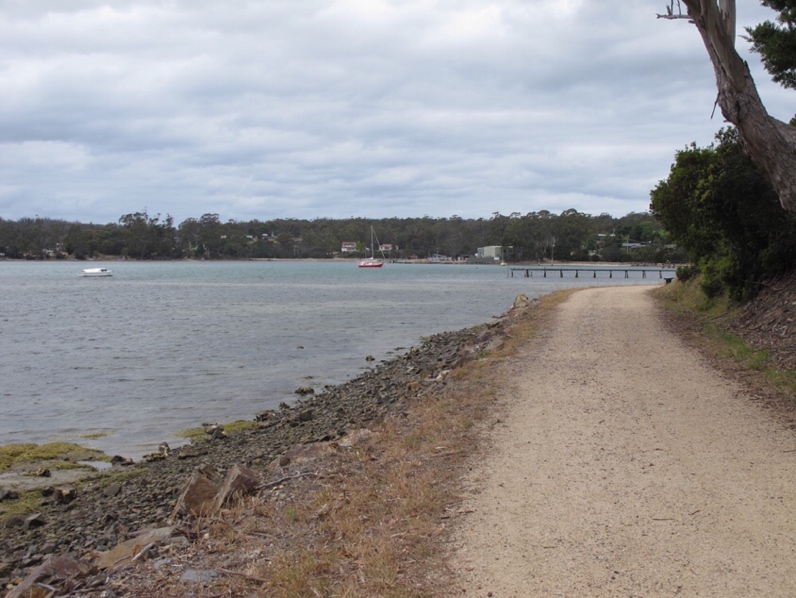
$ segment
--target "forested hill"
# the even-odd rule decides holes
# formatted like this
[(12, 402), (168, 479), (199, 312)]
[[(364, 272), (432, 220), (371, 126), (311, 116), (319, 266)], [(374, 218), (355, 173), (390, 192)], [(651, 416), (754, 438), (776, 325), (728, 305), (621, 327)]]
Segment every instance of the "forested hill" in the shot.
[[(595, 216), (567, 209), (559, 215), (546, 211), (505, 215), (494, 213), (491, 218), (465, 219), (454, 215), (449, 218), (325, 219), (302, 220), (287, 219), (222, 222), (218, 214), (205, 214), (199, 218), (189, 218), (176, 226), (172, 217), (152, 216), (144, 212), (122, 215), (116, 223), (98, 225), (44, 218), (24, 218), (16, 221), (0, 219), (0, 253), (11, 259), (89, 258), (107, 256), (146, 260), (192, 258), (212, 259), (357, 257), (369, 252), (371, 225), (388, 259), (430, 258), (436, 255), (459, 260), (474, 255), (479, 247), (496, 245), (505, 247), (507, 261), (550, 259), (563, 260), (646, 261), (680, 261), (685, 258), (673, 249), (659, 223), (648, 213), (632, 213), (617, 219), (607, 214)], [(343, 243), (354, 244), (355, 251), (342, 252)]]

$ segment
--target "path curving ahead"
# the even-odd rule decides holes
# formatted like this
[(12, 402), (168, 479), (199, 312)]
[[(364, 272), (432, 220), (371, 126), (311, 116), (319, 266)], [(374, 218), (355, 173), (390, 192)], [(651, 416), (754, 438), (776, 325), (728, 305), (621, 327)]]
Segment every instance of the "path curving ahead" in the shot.
[(522, 352), (504, 389), (505, 412), (490, 434), (490, 449), (473, 474), (471, 496), (466, 500), (464, 521), (456, 536), (453, 563), (460, 585), (451, 595), (508, 597), (563, 596), (660, 596), (771, 597), (796, 595), (796, 435), (661, 325), (648, 287), (591, 288), (574, 294), (557, 308), (551, 327)]

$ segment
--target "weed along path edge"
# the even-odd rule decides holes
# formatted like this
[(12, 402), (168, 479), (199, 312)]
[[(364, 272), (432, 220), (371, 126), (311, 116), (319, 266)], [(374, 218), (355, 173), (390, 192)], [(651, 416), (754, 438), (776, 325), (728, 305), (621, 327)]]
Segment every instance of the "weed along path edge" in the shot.
[(648, 287), (610, 287), (577, 291), (554, 310), (550, 324), (507, 365), (511, 372), (501, 390), (499, 421), (490, 431), (487, 454), (474, 465), (452, 555), (459, 587), (450, 595), (509, 597), (552, 596), (793, 596), (796, 579), (796, 437), (780, 420), (751, 400), (738, 385), (726, 379), (662, 325)]

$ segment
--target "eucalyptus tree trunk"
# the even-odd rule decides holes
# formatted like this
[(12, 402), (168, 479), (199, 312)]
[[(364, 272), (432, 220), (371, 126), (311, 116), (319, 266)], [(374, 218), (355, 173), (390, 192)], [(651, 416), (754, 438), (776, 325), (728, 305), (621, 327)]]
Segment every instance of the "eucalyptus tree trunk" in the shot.
[(782, 207), (788, 212), (796, 213), (796, 128), (776, 119), (768, 114), (759, 95), (747, 64), (735, 50), (735, 37), (736, 19), (735, 0), (682, 0), (688, 10), (688, 18), (696, 24), (714, 67), (718, 91), (717, 102), (725, 119), (736, 127), (750, 157), (765, 175), (779, 196)]

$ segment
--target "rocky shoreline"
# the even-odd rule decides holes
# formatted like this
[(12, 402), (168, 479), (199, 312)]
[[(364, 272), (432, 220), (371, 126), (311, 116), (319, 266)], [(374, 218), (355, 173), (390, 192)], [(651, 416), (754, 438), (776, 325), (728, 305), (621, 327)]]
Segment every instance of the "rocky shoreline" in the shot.
[(338, 441), (389, 416), (399, 416), (409, 403), (441, 388), (451, 371), (501, 344), (505, 328), (519, 308), (527, 306), (529, 301), (521, 296), (510, 311), (491, 322), (459, 331), (436, 334), (401, 356), (378, 364), (373, 369), (342, 385), (325, 388), (320, 394), (307, 394), (291, 406), (285, 404), (257, 416), (254, 427), (227, 436), (218, 428), (211, 428), (203, 441), (173, 451), (163, 450), (149, 461), (133, 464), (117, 464), (109, 470), (73, 486), (49, 488), (42, 491), (44, 500), (34, 513), (12, 516), (0, 524), (0, 594), (12, 590), (34, 571), (51, 568), (60, 556), (75, 560), (82, 575), (70, 574), (68, 578), (88, 578), (98, 554), (108, 551), (133, 537), (143, 529), (163, 527), (174, 523), (172, 515), (187, 481), (199, 466), (209, 466), (218, 471), (227, 471), (237, 465), (245, 467), (266, 484), (278, 474), (273, 466), (293, 447)]

